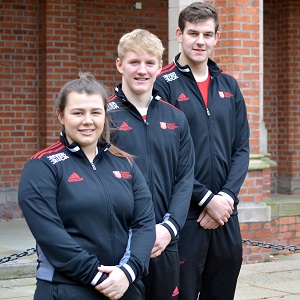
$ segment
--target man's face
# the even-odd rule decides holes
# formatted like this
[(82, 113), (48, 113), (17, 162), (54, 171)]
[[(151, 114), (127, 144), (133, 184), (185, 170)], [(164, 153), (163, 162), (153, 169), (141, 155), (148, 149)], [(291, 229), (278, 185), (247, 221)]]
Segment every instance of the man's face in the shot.
[(126, 53), (122, 60), (118, 58), (116, 62), (117, 69), (123, 75), (122, 82), (122, 89), (129, 90), (133, 93), (139, 95), (147, 92), (151, 90), (152, 92), (153, 85), (157, 75), (160, 73), (162, 67), (162, 63), (157, 57), (152, 55), (145, 52), (137, 53), (131, 51)]
[(180, 58), (184, 64), (200, 64), (204, 63), (207, 64), (207, 59), (211, 56), (213, 49), (217, 42), (219, 38), (219, 32), (215, 33), (215, 24), (213, 19), (210, 19), (204, 22), (193, 23), (187, 22), (183, 33), (178, 27), (176, 33), (177, 38), (181, 46), (181, 54)]

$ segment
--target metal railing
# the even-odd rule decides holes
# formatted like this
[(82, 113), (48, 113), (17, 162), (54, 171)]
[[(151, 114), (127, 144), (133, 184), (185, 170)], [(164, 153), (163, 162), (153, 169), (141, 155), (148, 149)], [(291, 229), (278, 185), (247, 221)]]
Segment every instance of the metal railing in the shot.
[[(274, 244), (256, 241), (253, 241), (249, 239), (242, 239), (242, 242), (247, 245), (254, 246), (271, 249), (280, 250), (278, 251), (287, 250), (293, 252), (300, 251), (300, 247), (293, 245), (286, 246), (282, 244)], [(2, 258), (0, 258), (0, 264), (6, 263), (7, 262), (14, 261), (18, 259), (26, 256), (30, 256), (36, 254), (36, 249), (34, 248), (30, 248), (26, 250), (21, 252), (9, 255)]]

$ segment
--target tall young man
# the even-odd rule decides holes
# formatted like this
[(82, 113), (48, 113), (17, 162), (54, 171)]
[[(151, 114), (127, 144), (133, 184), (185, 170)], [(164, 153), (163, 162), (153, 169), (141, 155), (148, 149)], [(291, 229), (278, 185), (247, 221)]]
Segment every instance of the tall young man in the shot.
[(185, 222), (192, 193), (194, 177), (194, 150), (188, 123), (184, 113), (162, 100), (157, 91), (152, 88), (157, 75), (162, 70), (162, 57), (164, 48), (157, 36), (146, 30), (137, 29), (122, 36), (119, 42), (116, 64), (118, 70), (122, 75), (122, 83), (116, 87), (115, 92), (109, 99), (109, 113), (113, 124), (117, 127), (115, 143), (122, 149), (134, 155), (135, 160), (145, 177), (153, 199), (156, 218), (156, 240), (151, 255), (149, 270), (149, 275), (144, 278), (146, 300), (167, 300), (178, 299), (180, 260), (178, 252), (178, 234)]
[(175, 57), (173, 62), (163, 68), (155, 83), (155, 88), (161, 93), (163, 98), (184, 112), (189, 122), (195, 150), (195, 182), (186, 224), (180, 233), (179, 249), (181, 260), (180, 289), (180, 300), (194, 300), (198, 299), (205, 300), (233, 300), (237, 281), (242, 261), (242, 242), (237, 214), (238, 194), (247, 173), (249, 161), (249, 129), (245, 102), (237, 83), (233, 77), (222, 72), (217, 65), (209, 58), (219, 38), (219, 25), (218, 16), (215, 9), (212, 5), (202, 2), (194, 2), (180, 12), (176, 34), (177, 38), (181, 46), (181, 52)]

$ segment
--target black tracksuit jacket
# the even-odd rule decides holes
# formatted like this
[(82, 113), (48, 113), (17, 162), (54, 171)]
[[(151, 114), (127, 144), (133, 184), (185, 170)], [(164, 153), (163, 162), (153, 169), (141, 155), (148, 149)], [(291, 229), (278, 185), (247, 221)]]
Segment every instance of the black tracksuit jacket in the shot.
[(135, 163), (131, 164), (126, 158), (122, 158), (112, 155), (108, 150), (109, 144), (98, 145), (98, 153), (91, 164), (76, 142), (68, 146), (65, 138), (62, 133), (60, 140), (55, 144), (37, 153), (28, 161), (23, 170), (20, 181), (18, 195), (18, 201), (31, 231), (37, 242), (38, 263), (37, 278), (55, 283), (64, 283), (90, 285), (95, 276), (98, 272), (97, 268), (99, 264), (106, 265), (119, 266), (126, 274), (130, 282), (147, 274), (150, 254), (155, 240), (155, 220), (153, 206), (150, 193), (143, 176)]
[[(169, 231), (173, 239), (183, 226), (185, 222), (192, 192), (194, 177), (194, 151), (188, 123), (183, 113), (162, 99), (154, 89), (152, 95), (152, 100), (148, 108), (146, 121), (144, 121), (141, 115), (135, 107), (128, 100), (121, 89), (121, 85), (118, 85), (115, 90), (115, 94), (109, 98), (108, 109), (110, 118), (114, 127), (119, 129), (115, 129), (115, 138), (114, 142), (119, 147), (135, 156), (135, 160), (144, 175), (152, 196), (157, 223), (162, 223)], [(169, 246), (172, 247), (172, 241)]]
[[(216, 63), (209, 59), (208, 66), (211, 77), (208, 96), (208, 109), (206, 107), (200, 91), (195, 80), (191, 70), (188, 65), (182, 66), (178, 63), (179, 53), (175, 58), (173, 62), (163, 68), (161, 72), (158, 76), (154, 85), (164, 99), (184, 112), (188, 120), (195, 149), (195, 181), (191, 205), (188, 216), (188, 218), (197, 218), (205, 205), (209, 202), (214, 195), (220, 192), (224, 192), (233, 198), (235, 202), (235, 214), (238, 201), (237, 197), (248, 170), (249, 160), (249, 128), (246, 107), (244, 100), (237, 82), (233, 77), (219, 69)], [(203, 199), (204, 205), (199, 205)]]

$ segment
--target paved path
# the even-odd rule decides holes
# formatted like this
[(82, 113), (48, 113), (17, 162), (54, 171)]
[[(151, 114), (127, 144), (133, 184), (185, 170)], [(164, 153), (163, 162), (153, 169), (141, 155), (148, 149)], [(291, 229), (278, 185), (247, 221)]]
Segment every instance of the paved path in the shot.
[(236, 293), (235, 300), (260, 300), (264, 299), (275, 300), (300, 300), (300, 253), (287, 256), (285, 255), (277, 255), (275, 260), (271, 262), (250, 264), (242, 265), (242, 267), (238, 282)]
[[(249, 264), (243, 264), (239, 278), (236, 293), (235, 300), (260, 300), (264, 299), (273, 300), (300, 300), (300, 252), (289, 255), (282, 255), (276, 256), (273, 262)], [(8, 263), (0, 264), (0, 299), (13, 300), (17, 299), (22, 300), (32, 300), (35, 287), (35, 280), (34, 276), (36, 264), (36, 255), (31, 255)], [(33, 238), (29, 231), (25, 221), (21, 219), (22, 220), (0, 221), (0, 259), (7, 255), (20, 252), (35, 246)]]

